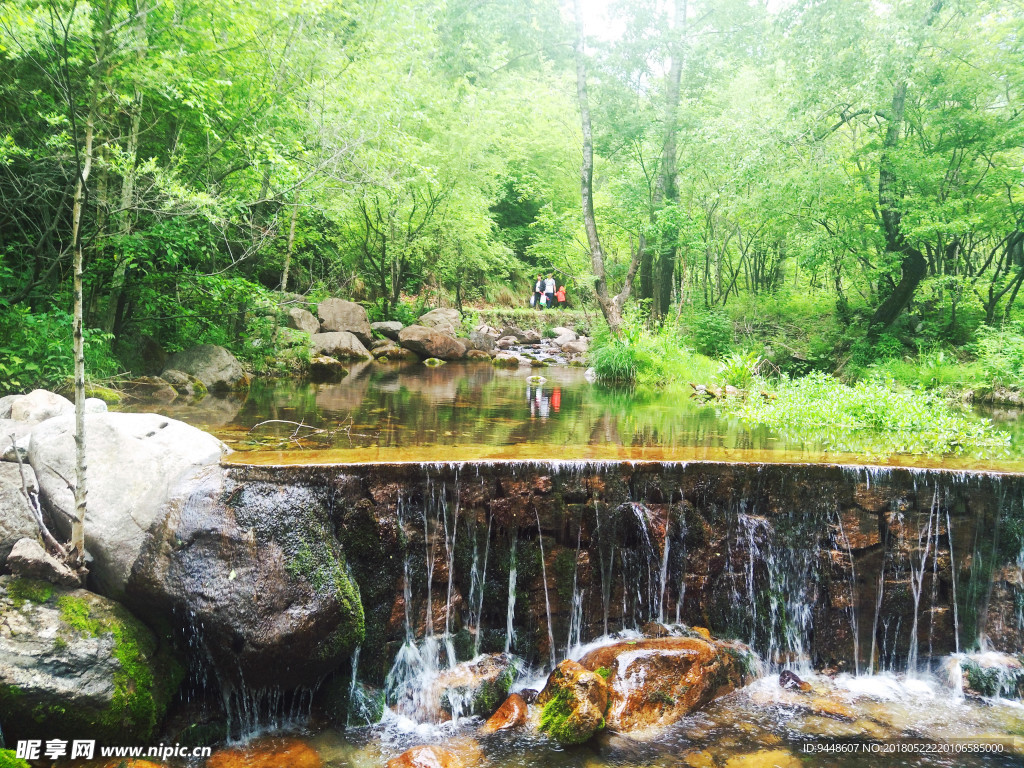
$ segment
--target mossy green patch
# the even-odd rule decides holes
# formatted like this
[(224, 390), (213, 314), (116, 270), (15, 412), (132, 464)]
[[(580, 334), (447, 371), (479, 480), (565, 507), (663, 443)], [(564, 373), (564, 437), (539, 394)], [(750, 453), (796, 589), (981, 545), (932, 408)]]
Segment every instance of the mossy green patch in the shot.
[(86, 398), (97, 398), (103, 400), (106, 404), (111, 405), (119, 404), (123, 398), (122, 393), (114, 389), (94, 384), (86, 384), (85, 391)]
[(24, 578), (15, 578), (7, 584), (7, 593), (16, 608), (22, 607), (26, 601), (40, 604), (47, 602), (53, 596), (53, 585), (43, 581)]
[(602, 666), (595, 670), (595, 673), (600, 676), (606, 680), (611, 676), (611, 671), (609, 668)]
[(31, 768), (27, 762), (16, 757), (16, 753), (11, 750), (0, 750), (0, 768)]
[(546, 733), (561, 744), (566, 745), (579, 744), (589, 740), (595, 731), (603, 729), (605, 725), (603, 717), (595, 730), (583, 727), (581, 723), (575, 718), (569, 694), (563, 690), (559, 690), (542, 708), (539, 724), (540, 730)]

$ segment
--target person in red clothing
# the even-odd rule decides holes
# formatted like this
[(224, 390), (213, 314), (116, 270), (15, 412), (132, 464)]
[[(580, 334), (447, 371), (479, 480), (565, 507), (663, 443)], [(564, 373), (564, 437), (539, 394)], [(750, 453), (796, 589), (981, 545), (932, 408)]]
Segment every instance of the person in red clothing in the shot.
[(559, 309), (565, 309), (566, 305), (566, 294), (564, 286), (560, 286), (555, 294), (557, 305)]

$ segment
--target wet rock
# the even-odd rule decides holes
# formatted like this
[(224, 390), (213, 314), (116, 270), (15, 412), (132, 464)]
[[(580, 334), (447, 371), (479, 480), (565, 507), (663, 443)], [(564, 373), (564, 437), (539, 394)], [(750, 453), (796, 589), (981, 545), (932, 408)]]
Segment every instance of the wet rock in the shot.
[(704, 750), (700, 751), (694, 751), (686, 753), (682, 756), (682, 764), (688, 768), (716, 768), (716, 764), (713, 757), (710, 752)]
[(670, 630), (664, 625), (654, 621), (646, 623), (641, 629), (641, 633), (646, 637), (655, 638), (665, 637), (671, 635)]
[(528, 709), (526, 701), (518, 694), (511, 694), (498, 709), (485, 723), (481, 729), (481, 733), (490, 734), (503, 730), (507, 730), (519, 727), (525, 723)]
[[(170, 488), (180, 476), (218, 462), (227, 449), (218, 439), (187, 424), (154, 414), (105, 413), (86, 416), (86, 458), (89, 471), (89, 517), (85, 532), (87, 552), (94, 558), (90, 566), (92, 582), (99, 593), (119, 600), (132, 567), (166, 499)], [(33, 429), (28, 461), (36, 471), (43, 506), (51, 512), (56, 530), (69, 538), (74, 511), (74, 492), (69, 486), (75, 476), (74, 417), (67, 416), (43, 422)]]
[(365, 309), (361, 305), (338, 298), (330, 298), (320, 303), (317, 308), (322, 333), (346, 332), (355, 336), (363, 346), (372, 342), (372, 332)]
[(321, 757), (312, 747), (299, 739), (278, 737), (258, 740), (243, 747), (231, 748), (219, 750), (210, 756), (205, 763), (205, 768), (320, 768), (323, 764)]
[(18, 541), (10, 551), (6, 561), (6, 566), (14, 576), (24, 578), (43, 581), (61, 586), (74, 588), (81, 586), (81, 577), (64, 563), (47, 553), (36, 538), (23, 538)]
[(36, 424), (58, 416), (74, 412), (74, 403), (63, 396), (41, 389), (37, 389), (24, 396), (14, 396), (10, 403), (10, 412), (9, 416), (12, 420), (32, 424)]
[(438, 746), (427, 745), (412, 748), (387, 762), (386, 768), (468, 768), (461, 758), (453, 752)]
[(404, 326), (401, 322), (393, 321), (385, 321), (381, 322), (375, 322), (370, 324), (371, 329), (388, 339), (397, 342), (399, 334)]
[(518, 342), (514, 337), (508, 336), (499, 338), (495, 344), (496, 349), (506, 350), (518, 344)]
[(451, 308), (439, 308), (430, 311), (422, 315), (418, 319), (418, 324), (426, 327), (435, 329), (445, 334), (453, 336), (457, 333), (461, 326), (461, 314), (458, 310)]
[(282, 487), (272, 476), (235, 481), (231, 471), (215, 464), (198, 473), (190, 473), (163, 494), (167, 498), (133, 567), (126, 590), (129, 603), (142, 617), (159, 623), (169, 616), (188, 617), (189, 641), (201, 647), (222, 685), (230, 689), (243, 682), (251, 689), (278, 687), (288, 689), (314, 684), (344, 661), (364, 637), (364, 615), (357, 590), (346, 571), (345, 555), (335, 537), (329, 488)]
[(520, 359), (514, 355), (500, 353), (493, 358), (492, 363), (494, 367), (506, 369), (518, 369), (520, 366)]
[(538, 696), (537, 702), (542, 708), (539, 725), (541, 730), (560, 743), (566, 745), (583, 743), (606, 725), (605, 715), (609, 702), (609, 693), (604, 677), (571, 660), (565, 660), (558, 665), (549, 676), (545, 686)]
[(176, 389), (163, 377), (145, 376), (128, 381), (123, 384), (124, 391), (134, 398), (155, 402), (166, 403), (174, 401), (178, 395)]
[(192, 375), (176, 369), (165, 369), (160, 378), (172, 387), (177, 393), (191, 397), (198, 397), (206, 394), (207, 389), (203, 382), (196, 377)]
[(726, 762), (724, 768), (800, 768), (803, 764), (797, 756), (784, 749), (772, 749), (731, 757)]
[(342, 380), (349, 372), (342, 363), (335, 358), (324, 355), (316, 355), (310, 359), (310, 378), (317, 382), (337, 382)]
[(287, 326), (292, 329), (303, 331), (311, 335), (318, 333), (320, 330), (320, 323), (316, 317), (308, 310), (297, 307), (288, 308), (287, 315)]
[(454, 360), (464, 358), (466, 351), (466, 346), (462, 341), (435, 329), (423, 326), (415, 325), (404, 328), (399, 335), (399, 342), (402, 347), (410, 350), (424, 358), (437, 358), (445, 360)]
[(798, 690), (804, 692), (809, 692), (813, 689), (810, 684), (800, 679), (795, 673), (790, 670), (785, 670), (780, 673), (779, 680), (780, 687), (787, 690)]
[(0, 568), (4, 564), (10, 552), (18, 541), (27, 538), (40, 542), (40, 535), (36, 519), (22, 491), (22, 470), (24, 471), (26, 484), (30, 492), (37, 489), (36, 476), (30, 465), (24, 465), (21, 471), (16, 463), (4, 462), (0, 464)]
[(314, 354), (331, 356), (340, 359), (371, 359), (372, 355), (355, 335), (346, 331), (338, 331), (314, 334), (311, 338), (311, 346)]
[(205, 344), (192, 347), (169, 356), (164, 370), (170, 369), (179, 370), (197, 377), (210, 392), (228, 392), (248, 388), (249, 380), (237, 359), (225, 348), (214, 345)]
[(753, 658), (749, 649), (738, 643), (711, 641), (689, 637), (669, 637), (617, 643), (594, 650), (582, 658), (580, 664), (589, 670), (606, 672), (609, 692), (608, 726), (619, 732), (631, 732), (663, 727), (671, 724), (715, 699), (740, 687), (750, 680)]
[(398, 711), (413, 714), (420, 720), (439, 722), (474, 715), (488, 717), (495, 712), (508, 695), (509, 690), (518, 674), (518, 662), (509, 654), (495, 653), (457, 664), (451, 668), (440, 672), (426, 691), (410, 690), (399, 696), (396, 705)]
[(0, 714), (6, 738), (12, 743), (18, 739), (86, 738), (108, 743), (146, 743), (154, 732), (181, 677), (181, 669), (165, 645), (159, 645), (148, 629), (118, 604), (84, 590), (62, 590), (45, 583), (0, 576)]
[(523, 334), (522, 343), (524, 344), (533, 345), (540, 344), (542, 340), (541, 334), (537, 331), (532, 329), (528, 329)]
[(491, 355), (485, 351), (477, 349), (473, 349), (466, 352), (466, 360), (486, 361), (490, 361)]
[(943, 672), (947, 684), (954, 688), (959, 687), (966, 695), (989, 698), (1024, 699), (1024, 655), (1014, 655), (989, 651), (971, 654), (962, 654), (950, 657), (944, 665)]
[(499, 333), (499, 341), (503, 338), (511, 338), (515, 340), (515, 343), (526, 343), (526, 332), (516, 326), (505, 326)]

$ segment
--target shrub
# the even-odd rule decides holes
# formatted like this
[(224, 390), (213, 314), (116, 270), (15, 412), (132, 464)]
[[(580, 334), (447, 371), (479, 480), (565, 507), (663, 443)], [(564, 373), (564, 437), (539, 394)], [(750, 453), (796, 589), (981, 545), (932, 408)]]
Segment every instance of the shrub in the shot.
[(1017, 388), (1024, 388), (1024, 323), (1016, 322), (998, 329), (989, 327), (980, 327), (974, 346), (983, 374), (989, 384)]
[(694, 349), (699, 353), (708, 357), (719, 358), (731, 350), (733, 342), (733, 326), (729, 315), (723, 311), (715, 310), (697, 316), (693, 321), (691, 328)]

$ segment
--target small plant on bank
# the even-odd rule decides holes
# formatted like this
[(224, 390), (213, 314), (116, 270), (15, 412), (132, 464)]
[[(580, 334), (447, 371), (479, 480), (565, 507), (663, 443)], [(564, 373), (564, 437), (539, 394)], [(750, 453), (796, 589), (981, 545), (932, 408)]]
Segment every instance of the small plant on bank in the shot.
[(718, 374), (723, 383), (742, 389), (747, 388), (752, 380), (760, 374), (765, 361), (753, 351), (744, 353), (734, 353), (725, 358), (719, 369)]

